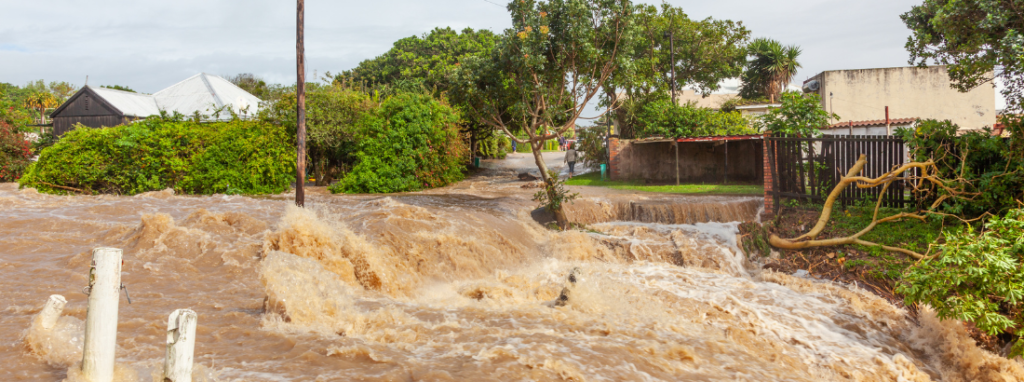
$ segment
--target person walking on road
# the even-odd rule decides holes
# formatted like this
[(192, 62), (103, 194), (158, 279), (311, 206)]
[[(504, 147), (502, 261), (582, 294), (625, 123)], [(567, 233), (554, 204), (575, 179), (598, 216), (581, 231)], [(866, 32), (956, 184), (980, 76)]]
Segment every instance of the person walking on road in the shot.
[(566, 154), (563, 163), (567, 163), (569, 167), (569, 178), (572, 178), (574, 175), (574, 168), (576, 161), (577, 152), (574, 148), (574, 145), (570, 144), (567, 148)]

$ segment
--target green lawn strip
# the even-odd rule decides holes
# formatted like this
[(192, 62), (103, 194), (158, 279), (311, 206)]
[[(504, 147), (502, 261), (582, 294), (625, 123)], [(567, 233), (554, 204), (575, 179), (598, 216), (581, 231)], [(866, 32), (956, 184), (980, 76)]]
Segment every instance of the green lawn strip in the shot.
[(705, 184), (659, 185), (647, 185), (643, 184), (638, 181), (613, 181), (609, 180), (601, 181), (599, 172), (579, 175), (567, 180), (565, 184), (573, 186), (595, 186), (616, 189), (649, 192), (686, 194), (740, 194), (763, 195), (764, 190), (762, 186), (752, 185), (727, 185)]
[[(861, 236), (862, 240), (893, 247), (905, 248), (923, 254), (927, 252), (929, 244), (935, 243), (941, 237), (942, 223), (940, 219), (928, 219), (925, 223), (915, 219), (902, 219), (902, 220), (878, 224), (874, 229)], [(836, 252), (837, 257), (848, 257), (842, 267), (852, 270), (857, 269), (877, 278), (896, 281), (900, 279), (905, 269), (917, 261), (903, 254), (889, 252), (877, 247), (858, 245), (827, 248)], [(852, 235), (862, 230), (871, 223), (874, 207), (865, 207), (849, 206), (844, 208), (836, 204), (826, 231), (831, 231), (829, 237), (838, 237)], [(879, 219), (894, 215), (904, 211), (888, 208), (881, 208), (878, 215)], [(817, 206), (819, 212), (821, 207)]]

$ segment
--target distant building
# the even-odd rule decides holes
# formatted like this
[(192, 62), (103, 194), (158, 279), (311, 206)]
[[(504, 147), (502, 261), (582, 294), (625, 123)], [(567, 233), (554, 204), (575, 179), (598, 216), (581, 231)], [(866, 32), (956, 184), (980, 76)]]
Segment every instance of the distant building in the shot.
[(990, 86), (980, 86), (966, 93), (962, 93), (950, 87), (950, 82), (945, 65), (924, 68), (912, 67), (825, 71), (805, 81), (803, 87), (804, 92), (819, 94), (823, 108), (840, 116), (832, 122), (838, 126), (847, 121), (858, 121), (867, 122), (885, 119), (885, 109), (888, 105), (891, 119), (919, 118), (924, 119), (951, 120), (963, 129), (979, 129), (992, 126), (996, 123), (995, 92)]
[(890, 119), (887, 125), (886, 120), (854, 121), (841, 122), (819, 130), (825, 135), (892, 135), (899, 129), (916, 128), (917, 122), (917, 118), (899, 118), (897, 119)]
[(755, 118), (767, 114), (770, 109), (775, 108), (781, 107), (781, 104), (763, 103), (755, 103), (744, 105), (736, 106), (736, 111), (740, 112), (742, 116), (750, 118)]
[(207, 119), (220, 120), (227, 120), (231, 118), (230, 110), (239, 115), (255, 113), (259, 107), (259, 99), (221, 77), (204, 73), (200, 73), (165, 89), (150, 95), (103, 88), (83, 87), (50, 115), (54, 122), (53, 132), (58, 138), (78, 124), (94, 128), (115, 126), (156, 115), (162, 111), (173, 114), (175, 112), (188, 116), (199, 114)]

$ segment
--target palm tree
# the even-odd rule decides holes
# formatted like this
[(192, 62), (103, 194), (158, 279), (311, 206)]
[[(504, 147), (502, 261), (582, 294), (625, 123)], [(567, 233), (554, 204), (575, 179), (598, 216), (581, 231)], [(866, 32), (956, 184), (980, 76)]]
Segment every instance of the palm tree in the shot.
[[(55, 107), (58, 105), (57, 100), (52, 93), (45, 91), (40, 91), (29, 96), (25, 101), (25, 106), (34, 109), (38, 109), (40, 113), (40, 125), (45, 124), (45, 109)], [(42, 126), (40, 126), (40, 136), (43, 133)]]
[(750, 99), (767, 97), (772, 104), (781, 98), (781, 93), (790, 82), (795, 75), (797, 70), (801, 66), (797, 59), (802, 52), (800, 48), (794, 45), (784, 46), (777, 41), (765, 38), (754, 39), (748, 46), (748, 55), (752, 58), (748, 62), (746, 71), (742, 75), (742, 86), (740, 90), (740, 97)]

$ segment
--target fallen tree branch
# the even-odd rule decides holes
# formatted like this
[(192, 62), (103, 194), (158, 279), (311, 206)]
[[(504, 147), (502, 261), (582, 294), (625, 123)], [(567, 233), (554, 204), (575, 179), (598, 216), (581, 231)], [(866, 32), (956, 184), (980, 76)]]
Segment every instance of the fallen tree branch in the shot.
[(57, 185), (45, 182), (38, 182), (39, 184), (50, 187), (55, 188), (86, 194), (88, 194), (89, 193), (83, 190), (70, 187)]
[[(905, 212), (879, 219), (879, 211), (886, 192), (894, 181), (902, 179), (899, 175), (911, 169), (917, 168), (921, 170), (922, 174), (919, 179), (930, 182), (954, 194), (956, 192), (945, 185), (934, 175), (937, 171), (934, 162), (915, 162), (902, 165), (874, 179), (858, 175), (867, 163), (866, 156), (862, 154), (854, 165), (839, 182), (829, 195), (824, 204), (820, 218), (816, 224), (809, 232), (794, 239), (785, 239), (773, 234), (769, 239), (770, 244), (775, 247), (785, 249), (802, 249), (806, 248), (855, 244), (882, 248), (887, 251), (902, 253), (919, 260), (931, 258), (937, 255), (930, 256), (906, 249), (887, 246), (863, 240), (859, 238), (874, 229), (878, 224), (903, 219), (916, 219), (924, 222), (926, 217), (918, 213), (911, 213)], [(847, 237), (817, 240), (817, 236), (823, 231), (830, 218), (834, 203), (846, 187), (852, 183), (856, 184), (860, 188), (883, 187), (880, 193), (873, 212), (872, 221), (868, 226), (855, 234)], [(947, 197), (943, 197), (931, 206), (932, 211)]]

